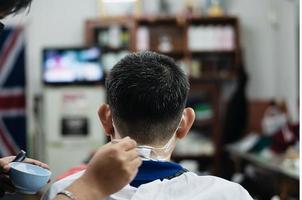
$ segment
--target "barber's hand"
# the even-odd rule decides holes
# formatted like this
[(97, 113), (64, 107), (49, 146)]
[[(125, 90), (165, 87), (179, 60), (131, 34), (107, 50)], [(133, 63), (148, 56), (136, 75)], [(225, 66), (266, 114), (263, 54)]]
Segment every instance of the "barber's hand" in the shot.
[[(8, 156), (10, 157), (5, 157), (0, 159), (0, 198), (3, 197), (6, 192), (11, 193), (15, 192), (15, 189), (9, 178), (10, 177), (6, 174), (9, 172), (10, 168), (9, 163), (14, 160), (15, 156)], [(49, 169), (48, 165), (36, 160), (28, 158), (27, 158), (22, 162), (24, 162), (36, 165)]]
[[(10, 169), (9, 163), (13, 161), (15, 157), (16, 156), (9, 156), (7, 157), (1, 158), (0, 161), (0, 171), (4, 172), (8, 172)], [(37, 160), (35, 160), (30, 158), (26, 158), (23, 162), (29, 163), (32, 164), (37, 165), (44, 168), (49, 169), (49, 166), (46, 164)]]
[(97, 151), (90, 162), (89, 162), (87, 170), (81, 178), (90, 188), (94, 188), (103, 195), (108, 196), (113, 193), (118, 191), (121, 189), (133, 179), (137, 173), (138, 169), (142, 162), (137, 153), (136, 148), (137, 145), (136, 142), (128, 137), (124, 138), (115, 142), (111, 142), (105, 145)]

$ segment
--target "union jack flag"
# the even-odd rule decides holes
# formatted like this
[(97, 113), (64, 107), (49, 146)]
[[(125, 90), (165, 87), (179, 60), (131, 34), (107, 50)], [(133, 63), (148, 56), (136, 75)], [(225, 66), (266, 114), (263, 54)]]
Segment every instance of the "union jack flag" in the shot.
[(25, 52), (24, 33), (21, 27), (10, 28), (1, 33), (0, 38), (0, 156), (16, 155), (19, 149), (26, 149), (26, 132), (25, 91)]

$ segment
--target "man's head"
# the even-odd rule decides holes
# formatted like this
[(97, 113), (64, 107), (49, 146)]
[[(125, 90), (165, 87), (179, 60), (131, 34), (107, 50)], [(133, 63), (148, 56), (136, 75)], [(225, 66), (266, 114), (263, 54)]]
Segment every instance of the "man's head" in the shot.
[[(99, 112), (101, 120), (107, 134), (117, 137), (115, 134), (119, 134), (120, 137), (129, 136), (134, 139), (140, 144), (151, 145), (164, 143), (171, 138), (175, 131), (186, 125), (190, 128), (194, 120), (194, 112), (190, 109), (185, 109), (189, 88), (189, 83), (187, 77), (183, 72), (175, 63), (172, 59), (166, 56), (151, 52), (142, 52), (128, 55), (116, 64), (111, 71), (109, 76), (106, 81), (107, 97), (109, 106), (103, 105)], [(191, 116), (188, 124), (188, 112)], [(179, 136), (182, 137), (188, 132), (186, 126), (186, 133)]]
[[(14, 13), (16, 13), (30, 6), (32, 0), (0, 0), (0, 19), (2, 19), (6, 17), (8, 15)], [(4, 27), (4, 26), (1, 22), (0, 25), (0, 32)]]

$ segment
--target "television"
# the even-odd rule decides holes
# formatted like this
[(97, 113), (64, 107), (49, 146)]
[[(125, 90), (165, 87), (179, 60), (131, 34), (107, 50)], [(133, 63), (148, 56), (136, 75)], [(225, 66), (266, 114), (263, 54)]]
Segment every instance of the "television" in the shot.
[(105, 74), (104, 69), (101, 62), (101, 49), (97, 47), (78, 47), (74, 48), (47, 48), (43, 49), (43, 60), (42, 58), (43, 66), (42, 75), (44, 84), (50, 85), (81, 84), (90, 84), (103, 83), (105, 79)]

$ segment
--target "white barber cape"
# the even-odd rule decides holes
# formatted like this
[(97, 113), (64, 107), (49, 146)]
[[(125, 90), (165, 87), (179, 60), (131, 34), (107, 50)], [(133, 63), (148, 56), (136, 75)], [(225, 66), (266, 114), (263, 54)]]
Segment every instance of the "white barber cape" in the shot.
[[(149, 183), (140, 185), (138, 188), (127, 185), (123, 189), (107, 198), (107, 200), (238, 200), (252, 200), (252, 198), (244, 188), (238, 184), (213, 176), (199, 176), (191, 172), (186, 172), (181, 175), (169, 180), (166, 179), (162, 180), (156, 180)], [(84, 170), (75, 174), (65, 178), (53, 184), (47, 192), (42, 198), (42, 200), (51, 200), (55, 197), (57, 193), (61, 191), (67, 187), (84, 173)]]

